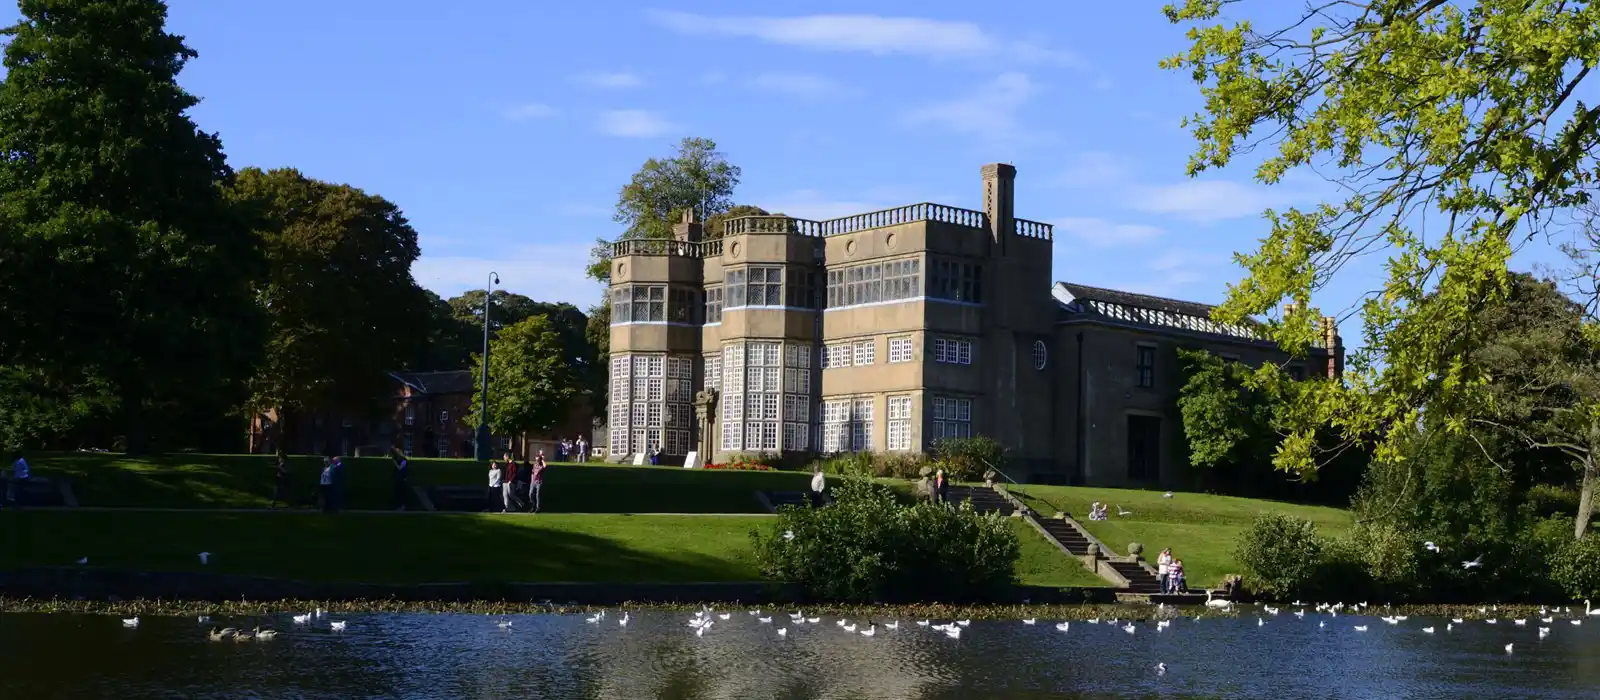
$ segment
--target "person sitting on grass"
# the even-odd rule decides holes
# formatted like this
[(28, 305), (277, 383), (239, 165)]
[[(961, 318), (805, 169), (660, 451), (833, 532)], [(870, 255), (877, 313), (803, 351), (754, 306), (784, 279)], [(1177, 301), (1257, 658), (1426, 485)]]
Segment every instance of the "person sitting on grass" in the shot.
[(484, 512), (494, 512), (498, 505), (498, 512), (505, 512), (504, 493), (502, 485), (502, 469), (498, 461), (491, 461), (488, 472), (488, 485), (486, 490)]

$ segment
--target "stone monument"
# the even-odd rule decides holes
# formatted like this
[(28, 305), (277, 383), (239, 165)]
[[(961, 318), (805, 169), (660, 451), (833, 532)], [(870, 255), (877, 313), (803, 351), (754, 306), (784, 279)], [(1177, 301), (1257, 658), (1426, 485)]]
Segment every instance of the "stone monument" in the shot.
[(704, 459), (715, 453), (712, 441), (712, 428), (716, 420), (716, 409), (719, 397), (718, 389), (711, 387), (707, 387), (695, 395), (694, 402), (698, 432), (698, 459)]

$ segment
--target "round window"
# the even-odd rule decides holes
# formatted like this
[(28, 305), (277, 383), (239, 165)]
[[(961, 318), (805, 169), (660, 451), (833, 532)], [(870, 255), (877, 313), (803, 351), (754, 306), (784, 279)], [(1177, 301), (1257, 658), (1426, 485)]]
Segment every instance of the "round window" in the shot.
[(1045, 369), (1047, 363), (1048, 355), (1046, 344), (1041, 340), (1036, 340), (1033, 346), (1033, 358), (1035, 369), (1041, 371)]

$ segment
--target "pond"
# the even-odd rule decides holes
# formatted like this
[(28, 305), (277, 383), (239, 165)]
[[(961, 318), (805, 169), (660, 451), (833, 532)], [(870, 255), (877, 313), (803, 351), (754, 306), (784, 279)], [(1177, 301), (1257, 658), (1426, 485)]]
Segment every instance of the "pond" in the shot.
[[(1131, 634), (1120, 624), (1075, 622), (1064, 632), (1052, 621), (973, 621), (956, 637), (908, 619), (891, 631), (880, 619), (874, 636), (847, 632), (830, 616), (815, 624), (794, 624), (787, 611), (763, 611), (770, 624), (741, 608), (700, 633), (688, 625), (690, 613), (660, 610), (630, 611), (628, 625), (619, 625), (620, 610), (593, 624), (580, 614), (493, 617), (415, 613), (334, 615), (295, 625), (290, 614), (259, 619), (220, 619), (205, 625), (194, 618), (146, 617), (134, 628), (111, 616), (56, 614), (0, 614), (0, 697), (341, 698), (927, 698), (1091, 698), (1114, 697), (1340, 698), (1593, 697), (1600, 686), (1600, 616), (1574, 626), (1565, 618), (1521, 626), (1468, 621), (1447, 631), (1448, 620), (1414, 618), (1391, 625), (1373, 617), (1281, 614), (1264, 618), (1177, 617), (1164, 630), (1149, 622), (1135, 623)], [(206, 633), (212, 625), (274, 625), (280, 632), (272, 641), (212, 642)]]

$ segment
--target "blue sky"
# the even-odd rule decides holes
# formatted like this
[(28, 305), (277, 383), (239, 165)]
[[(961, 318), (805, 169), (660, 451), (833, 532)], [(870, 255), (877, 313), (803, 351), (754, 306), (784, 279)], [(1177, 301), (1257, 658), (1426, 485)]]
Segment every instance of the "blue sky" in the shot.
[[(668, 3), (372, 0), (171, 0), (170, 27), (199, 52), (180, 80), (204, 101), (193, 113), (203, 128), (219, 132), (234, 166), (297, 167), (313, 177), (354, 184), (399, 204), (422, 236), (423, 256), (413, 271), (419, 283), (447, 296), (478, 285), (494, 270), (512, 292), (589, 307), (600, 295), (582, 271), (591, 242), (621, 230), (609, 219), (617, 190), (647, 157), (669, 154), (682, 135), (712, 137), (745, 174), (735, 200), (810, 218), (824, 218), (926, 200), (978, 208), (980, 165), (1003, 160), (1018, 166), (1017, 215), (1056, 223), (1054, 278), (1206, 302), (1219, 302), (1236, 273), (1230, 252), (1251, 247), (1262, 230), (1261, 209), (1313, 202), (1321, 188), (1303, 179), (1268, 189), (1253, 184), (1243, 166), (1192, 181), (1182, 172), (1193, 141), (1178, 124), (1200, 101), (1187, 75), (1158, 70), (1158, 60), (1186, 46), (1181, 29), (1165, 22), (1158, 2), (893, 2), (676, 0)], [(1348, 292), (1370, 288), (1370, 269), (1329, 292), (1325, 310), (1351, 302)]]

